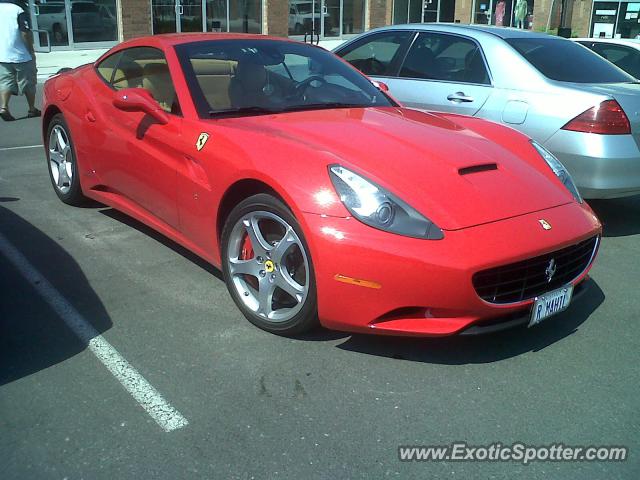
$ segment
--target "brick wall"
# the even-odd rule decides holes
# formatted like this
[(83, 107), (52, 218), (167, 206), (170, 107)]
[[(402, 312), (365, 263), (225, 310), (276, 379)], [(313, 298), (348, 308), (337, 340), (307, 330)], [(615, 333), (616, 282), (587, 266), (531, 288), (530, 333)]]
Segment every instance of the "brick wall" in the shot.
[(368, 20), (366, 28), (370, 29), (388, 25), (391, 25), (392, 21), (393, 0), (369, 0), (368, 11)]
[(590, 19), (593, 2), (589, 0), (582, 0), (578, 1), (574, 1), (571, 22), (572, 36), (583, 37), (588, 37), (590, 28)]
[(288, 36), (288, 15), (289, 9), (288, 4), (288, 0), (266, 0), (265, 4), (264, 13), (266, 19), (265, 24), (266, 28), (263, 29), (263, 33), (275, 36), (280, 36), (284, 37)]
[(151, 17), (151, 4), (150, 0), (120, 0), (122, 8), (122, 40), (126, 40), (137, 37), (148, 35), (152, 34)]
[[(551, 4), (552, 0), (534, 0), (533, 17), (533, 31), (545, 31), (547, 23), (549, 16), (549, 12), (551, 8)], [(561, 0), (555, 0), (559, 2)]]

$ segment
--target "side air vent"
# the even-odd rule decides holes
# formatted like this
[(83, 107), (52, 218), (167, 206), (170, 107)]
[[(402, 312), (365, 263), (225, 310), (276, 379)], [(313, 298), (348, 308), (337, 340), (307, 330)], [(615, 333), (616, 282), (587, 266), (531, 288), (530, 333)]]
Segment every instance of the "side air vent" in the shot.
[(497, 170), (497, 163), (489, 163), (487, 164), (483, 164), (475, 165), (467, 167), (460, 168), (458, 171), (460, 175), (464, 175), (482, 172), (485, 171)]

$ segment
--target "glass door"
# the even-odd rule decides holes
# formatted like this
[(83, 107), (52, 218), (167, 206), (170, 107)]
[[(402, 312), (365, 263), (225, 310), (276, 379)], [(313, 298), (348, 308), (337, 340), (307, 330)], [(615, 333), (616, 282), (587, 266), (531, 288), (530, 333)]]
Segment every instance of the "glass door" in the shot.
[[(153, 34), (188, 32), (200, 32), (204, 31), (205, 24), (203, 20), (203, 0), (152, 0)], [(211, 2), (207, 1), (207, 7)]]
[(176, 0), (178, 9), (179, 23), (179, 32), (203, 32), (203, 27), (202, 0)]
[(439, 0), (424, 0), (423, 22), (437, 22), (438, 20), (439, 4)]
[(342, 0), (322, 0), (322, 37), (326, 38), (335, 37), (339, 37), (341, 33)]
[(67, 7), (68, 17), (71, 21), (71, 40), (73, 44), (81, 48), (94, 48), (98, 45), (106, 47), (113, 45), (117, 40), (118, 35), (117, 22), (117, 11), (116, 0), (84, 0), (80, 1), (72, 0), (67, 0)]
[[(321, 20), (321, 11), (326, 11), (322, 0), (289, 0), (288, 32), (290, 36), (304, 36), (311, 37), (315, 39), (319, 36), (323, 36), (321, 32), (325, 22)], [(330, 21), (326, 24), (330, 27)]]
[(227, 4), (227, 0), (206, 0), (206, 31), (213, 32), (228, 32), (229, 14)]
[(474, 5), (474, 12), (472, 20), (472, 23), (477, 24), (482, 24), (487, 25), (491, 24), (491, 20), (493, 8), (493, 0), (475, 0)]
[(47, 47), (47, 36), (50, 47), (68, 47), (71, 41), (69, 32), (71, 31), (69, 17), (67, 14), (67, 6), (64, 0), (55, 0), (44, 3), (39, 0), (29, 0), (33, 30), (36, 30), (34, 37), (36, 48), (43, 49)]
[(152, 0), (152, 10), (153, 34), (174, 33), (178, 31), (178, 21), (177, 17), (178, 9), (176, 4), (176, 0)]

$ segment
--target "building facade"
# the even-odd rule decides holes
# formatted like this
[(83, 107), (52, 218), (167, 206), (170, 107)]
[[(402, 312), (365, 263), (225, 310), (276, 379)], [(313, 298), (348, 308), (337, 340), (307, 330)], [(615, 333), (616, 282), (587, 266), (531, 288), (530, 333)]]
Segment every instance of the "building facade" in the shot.
[(624, 0), (602, 2), (590, 0), (28, 0), (37, 45), (54, 49), (77, 49), (110, 47), (120, 41), (144, 35), (175, 32), (238, 32), (261, 33), (310, 40), (342, 40), (379, 26), (416, 22), (452, 22), (482, 24), (557, 32), (564, 35), (633, 38), (640, 33), (640, 3)]

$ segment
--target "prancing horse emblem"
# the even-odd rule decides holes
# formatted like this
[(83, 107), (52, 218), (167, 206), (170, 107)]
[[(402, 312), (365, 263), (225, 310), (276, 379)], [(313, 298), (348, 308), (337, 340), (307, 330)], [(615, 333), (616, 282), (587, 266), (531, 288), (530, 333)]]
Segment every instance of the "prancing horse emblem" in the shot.
[(548, 230), (549, 230), (552, 228), (551, 224), (544, 219), (539, 219), (539, 222), (543, 229)]
[(551, 259), (548, 265), (545, 270), (545, 272), (546, 278), (548, 283), (550, 283), (557, 270), (557, 267), (555, 259)]
[(209, 137), (208, 133), (202, 132), (199, 136), (196, 143), (196, 147), (198, 151), (201, 151), (202, 149), (205, 145)]

